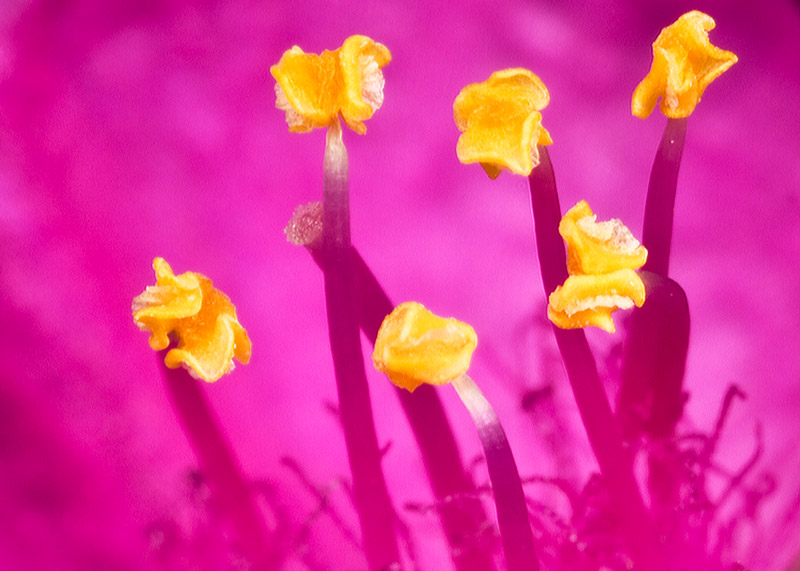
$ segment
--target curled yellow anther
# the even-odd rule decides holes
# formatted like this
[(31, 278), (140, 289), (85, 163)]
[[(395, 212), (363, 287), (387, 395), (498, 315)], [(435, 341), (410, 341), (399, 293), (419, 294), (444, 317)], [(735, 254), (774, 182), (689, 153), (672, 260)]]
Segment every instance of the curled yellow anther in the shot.
[(549, 296), (548, 317), (556, 326), (565, 329), (583, 328), (589, 326), (599, 327), (610, 333), (614, 333), (615, 328), (611, 313), (618, 309), (631, 309), (634, 305), (641, 307), (645, 300), (645, 287), (640, 277), (632, 269), (621, 269), (608, 274), (590, 275), (572, 275)]
[(477, 345), (477, 335), (472, 327), (453, 318), (438, 317), (417, 302), (407, 302), (397, 306), (383, 321), (376, 340), (373, 355), (375, 369), (386, 374), (392, 383), (399, 387), (412, 391), (422, 384), (442, 385), (451, 382), (468, 371), (472, 355)]
[(647, 261), (647, 251), (618, 218), (598, 223), (589, 205), (584, 201), (580, 201), (564, 215), (559, 225), (559, 232), (566, 242), (568, 255), (567, 264), (569, 274), (602, 274), (625, 268), (638, 269)]
[(643, 304), (645, 300), (645, 285), (635, 271), (647, 261), (647, 251), (620, 220), (614, 219), (604, 222), (598, 222), (587, 202), (581, 200), (563, 216), (558, 229), (567, 244), (567, 269), (570, 277), (549, 296), (548, 317), (557, 327), (568, 329), (597, 326), (613, 334), (615, 327), (610, 313), (618, 309), (629, 309)]
[(320, 54), (306, 53), (296, 45), (285, 52), (278, 63), (269, 69), (275, 79), (276, 107), (286, 112), (286, 120), (291, 132), (307, 132), (315, 128), (327, 127), (340, 115), (347, 125), (361, 135), (366, 132), (365, 120), (370, 118), (383, 102), (384, 79), (381, 69), (391, 61), (391, 54), (385, 46), (365, 36), (355, 35), (345, 40), (343, 46), (334, 51), (324, 51)]
[(165, 364), (172, 369), (183, 365), (192, 376), (212, 383), (233, 369), (233, 357), (244, 364), (248, 363), (251, 352), (251, 343), (244, 328), (239, 324), (234, 306), (228, 297), (213, 287), (211, 280), (201, 274), (189, 272), (176, 276), (167, 262), (161, 258), (155, 258), (153, 262), (157, 282), (155, 286), (148, 286), (143, 293), (133, 299), (132, 308), (134, 322), (139, 328), (151, 332), (149, 343), (152, 349), (158, 351), (168, 348), (171, 334), (177, 342), (177, 347), (170, 350), (165, 357)]
[(698, 11), (692, 11), (683, 15), (673, 24), (663, 29), (653, 44), (653, 62), (650, 71), (634, 92), (632, 103), (632, 114), (643, 119), (651, 114), (659, 97), (661, 111), (666, 117), (677, 118), (688, 117), (693, 111), (707, 86), (725, 71), (738, 61), (737, 56), (731, 52), (720, 49), (711, 44), (707, 33), (715, 27), (715, 22), (710, 16)]
[(538, 77), (526, 69), (516, 68), (494, 72), (485, 82), (466, 85), (454, 101), (454, 117), (456, 125), (462, 133), (457, 142), (457, 156), (463, 164), (479, 162), (492, 180), (504, 169), (526, 176), (540, 163), (537, 145), (552, 145), (552, 139), (541, 123), (542, 117), (539, 112), (549, 104), (549, 95), (545, 86)]

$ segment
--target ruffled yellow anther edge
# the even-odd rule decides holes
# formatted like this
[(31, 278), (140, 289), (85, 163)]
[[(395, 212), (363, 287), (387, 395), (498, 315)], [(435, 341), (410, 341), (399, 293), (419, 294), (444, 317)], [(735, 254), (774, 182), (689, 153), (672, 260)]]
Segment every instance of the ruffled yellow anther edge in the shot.
[(647, 259), (647, 251), (618, 218), (603, 222), (597, 222), (594, 214), (586, 201), (580, 201), (564, 215), (559, 225), (559, 232), (567, 245), (567, 266), (569, 275), (584, 274), (602, 274), (625, 268), (637, 269), (643, 266)]
[(549, 296), (547, 314), (551, 322), (562, 329), (570, 329), (596, 326), (610, 333), (615, 333), (615, 327), (611, 314), (618, 309), (631, 309), (634, 305), (641, 307), (645, 300), (645, 285), (634, 270), (640, 268), (646, 262), (647, 252), (619, 219), (599, 223), (587, 202), (581, 200), (563, 216), (558, 229), (567, 244), (567, 267), (569, 275), (566, 281)]
[(455, 123), (462, 133), (457, 142), (457, 157), (463, 164), (479, 162), (491, 179), (495, 179), (504, 168), (516, 174), (527, 176), (539, 162), (538, 145), (551, 145), (553, 140), (541, 123), (542, 117), (540, 111), (549, 104), (549, 94), (543, 82), (529, 70), (521, 68), (513, 68), (492, 73), (488, 80), (465, 86), (456, 98), (453, 106)]
[(653, 44), (653, 62), (650, 71), (634, 92), (632, 100), (632, 112), (635, 117), (646, 118), (651, 114), (659, 97), (662, 114), (670, 118), (687, 118), (694, 110), (707, 86), (739, 60), (732, 52), (717, 48), (709, 42), (708, 32), (716, 26), (713, 18), (699, 11), (692, 11), (683, 15), (673, 24), (663, 29)]
[(373, 362), (375, 369), (385, 374), (394, 385), (412, 392), (422, 384), (442, 385), (451, 382), (468, 371), (472, 355), (477, 345), (477, 335), (472, 327), (453, 318), (444, 318), (437, 316), (417, 302), (406, 302), (397, 306), (383, 321), (376, 340), (373, 355)]
[(153, 262), (157, 282), (155, 286), (148, 286), (143, 293), (133, 299), (132, 310), (134, 321), (139, 328), (151, 332), (149, 343), (152, 349), (158, 351), (166, 349), (170, 344), (170, 335), (178, 342), (176, 347), (167, 352), (164, 363), (171, 368), (182, 366), (193, 376), (208, 382), (216, 381), (234, 368), (233, 357), (244, 364), (248, 364), (251, 353), (251, 343), (245, 330), (238, 321), (235, 308), (228, 297), (213, 287), (211, 280), (201, 274), (189, 272), (176, 276), (167, 262), (162, 258), (155, 258)]
[(269, 69), (276, 82), (276, 107), (286, 112), (286, 120), (290, 131), (302, 133), (329, 126), (340, 116), (351, 129), (360, 134), (366, 133), (365, 120), (369, 119), (382, 104), (384, 81), (381, 69), (391, 61), (391, 54), (385, 46), (363, 35), (354, 35), (345, 40), (343, 46), (334, 51), (325, 50), (321, 54), (305, 53), (298, 45), (285, 52), (278, 63)]
[(635, 305), (640, 308), (645, 300), (645, 288), (641, 279), (633, 269), (621, 269), (608, 274), (590, 275), (577, 275), (569, 276), (563, 285), (558, 287), (549, 297), (547, 315), (551, 322), (563, 329), (572, 329), (596, 326), (610, 333), (616, 332), (611, 313), (619, 309), (630, 309)]

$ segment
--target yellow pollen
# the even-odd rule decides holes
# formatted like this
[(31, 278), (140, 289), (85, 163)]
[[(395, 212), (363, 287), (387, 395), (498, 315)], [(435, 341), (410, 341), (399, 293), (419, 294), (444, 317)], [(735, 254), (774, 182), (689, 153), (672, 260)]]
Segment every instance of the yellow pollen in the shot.
[(182, 366), (193, 376), (209, 382), (215, 381), (233, 369), (233, 357), (244, 364), (248, 364), (251, 353), (251, 343), (244, 328), (239, 323), (235, 308), (227, 296), (213, 287), (211, 280), (201, 274), (189, 272), (176, 276), (167, 262), (161, 258), (155, 258), (153, 264), (157, 282), (155, 286), (148, 286), (144, 292), (133, 299), (132, 310), (134, 321), (139, 328), (150, 332), (149, 344), (156, 352), (165, 349), (170, 345), (171, 335), (177, 342), (177, 346), (169, 350), (165, 358), (165, 364), (172, 369)]
[(341, 47), (333, 51), (324, 51), (320, 54), (306, 53), (296, 45), (285, 52), (278, 63), (269, 69), (276, 81), (276, 107), (285, 111), (290, 132), (307, 132), (315, 128), (328, 127), (340, 116), (351, 129), (360, 134), (366, 133), (365, 121), (383, 104), (384, 78), (381, 69), (391, 61), (391, 54), (387, 48), (365, 36), (357, 35), (348, 38)]
[(477, 345), (477, 337), (472, 327), (455, 319), (438, 317), (417, 302), (407, 302), (397, 306), (383, 321), (376, 340), (373, 356), (373, 363), (377, 371), (383, 372), (397, 386), (412, 391), (422, 384), (442, 385), (450, 382), (467, 372), (474, 351)]
[(540, 111), (549, 104), (549, 95), (545, 86), (539, 78), (527, 69), (517, 68), (494, 72), (485, 82), (468, 85), (461, 90), (454, 103), (454, 119), (457, 127), (462, 133), (457, 142), (457, 156), (463, 164), (479, 162), (492, 180), (505, 169), (514, 173), (527, 176), (539, 162), (538, 145), (552, 145), (552, 139), (541, 123), (542, 117)]
[(568, 256), (567, 264), (569, 274), (601, 274), (624, 268), (637, 269), (643, 266), (647, 258), (647, 251), (620, 220), (616, 219), (596, 223), (596, 217), (586, 201), (580, 201), (564, 215), (559, 225), (559, 232), (566, 243)]
[(683, 15), (673, 24), (663, 29), (653, 44), (653, 61), (650, 72), (636, 88), (632, 101), (632, 112), (635, 117), (646, 118), (651, 114), (659, 98), (662, 113), (669, 118), (687, 118), (694, 110), (707, 86), (739, 60), (732, 52), (717, 48), (709, 42), (708, 32), (716, 26), (713, 18), (699, 11), (692, 11)]
[(592, 275), (572, 275), (549, 296), (548, 317), (558, 327), (566, 329), (581, 328), (589, 326), (599, 327), (610, 333), (615, 333), (615, 326), (610, 314), (618, 309), (631, 309), (634, 305), (641, 307), (645, 300), (645, 287), (640, 277), (632, 269), (621, 269), (608, 274)]
[(548, 318), (558, 327), (567, 329), (597, 326), (613, 334), (615, 327), (611, 314), (618, 309), (629, 309), (643, 304), (645, 300), (645, 286), (635, 270), (646, 263), (647, 251), (619, 219), (598, 222), (587, 202), (581, 200), (563, 216), (559, 226), (559, 232), (567, 244), (567, 267), (569, 276), (563, 285), (558, 287), (549, 297)]

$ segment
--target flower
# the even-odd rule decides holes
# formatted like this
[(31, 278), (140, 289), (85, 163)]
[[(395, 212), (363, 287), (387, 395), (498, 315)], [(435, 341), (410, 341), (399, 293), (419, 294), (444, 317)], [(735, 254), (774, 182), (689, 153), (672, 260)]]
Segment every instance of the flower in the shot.
[(298, 45), (285, 52), (278, 63), (269, 69), (275, 79), (276, 107), (286, 112), (286, 119), (290, 131), (301, 133), (328, 126), (340, 115), (347, 125), (358, 134), (365, 134), (366, 128), (363, 122), (372, 117), (373, 113), (382, 106), (384, 81), (381, 69), (391, 61), (391, 54), (385, 46), (363, 35), (355, 35), (346, 39), (341, 47), (333, 52), (326, 50), (319, 55), (305, 53)]
[(468, 371), (472, 355), (477, 345), (477, 335), (472, 327), (453, 318), (444, 318), (437, 316), (417, 302), (406, 302), (397, 306), (384, 320), (377, 337), (373, 354), (373, 362), (376, 369), (387, 375), (394, 385), (413, 391), (422, 384), (442, 385), (451, 382)]
[[(516, 176), (495, 180), (505, 191), (492, 193), (453, 157), (450, 103), (464, 83), (509, 65), (530, 65), (557, 93), (545, 122), (560, 144), (552, 156), (565, 207), (585, 196), (596, 211), (613, 212), (635, 231), (660, 126), (625, 118), (638, 77), (628, 64), (647, 47), (640, 30), (664, 27), (663, 11), (641, 9), (629, 1), (584, 5), (577, 11), (558, 2), (501, 2), (489, 10), (470, 11), (455, 3), (430, 5), (295, 0), (256, 7), (249, 2), (114, 2), (97, 9), (89, 0), (21, 0), (5, 13), (0, 26), (0, 242), (0, 313), (6, 334), (0, 347), (0, 503), (3, 507), (0, 564), (4, 569), (236, 569), (242, 566), (169, 401), (152, 352), (143, 350), (143, 334), (131, 325), (130, 300), (144, 288), (142, 273), (157, 253), (181, 268), (201, 269), (233, 299), (258, 350), (234, 382), (190, 383), (204, 391), (280, 539), (286, 568), (366, 567), (359, 541), (333, 381), (319, 269), (304, 252), (287, 244), (281, 230), (297, 203), (318, 199), (320, 141), (287, 136), (272, 114), (265, 69), (289, 46), (336, 45), (357, 26), (393, 48), (392, 103), (380, 111), (387, 126), (353, 142), (353, 241), (392, 299), (417, 299), (463, 318), (482, 333), (470, 370), (502, 417), (523, 481), (535, 531), (574, 533), (594, 532), (582, 554), (615, 540), (592, 510), (604, 499), (563, 372), (542, 307), (528, 207)], [(717, 513), (730, 517), (697, 538), (695, 554), (709, 550), (709, 564), (684, 568), (786, 569), (800, 550), (796, 503), (799, 353), (792, 350), (798, 310), (795, 280), (786, 279), (785, 261), (800, 258), (795, 157), (800, 151), (793, 102), (800, 85), (800, 22), (793, 2), (764, 0), (754, 12), (714, 0), (705, 5), (742, 57), (736, 88), (724, 81), (690, 130), (681, 171), (670, 272), (684, 287), (691, 303), (692, 333), (684, 389), (688, 397), (677, 435), (711, 433), (726, 385), (737, 382), (749, 399), (735, 402), (712, 462), (714, 483), (749, 460), (755, 422), (764, 426), (760, 461), (740, 479), (745, 498), (730, 492)], [(419, 570), (453, 568), (434, 496), (425, 486), (420, 457), (397, 404), (396, 388), (370, 369), (370, 391), (389, 489)], [(564, 499), (550, 483), (561, 476), (579, 497), (576, 518), (541, 513), (536, 505)], [(619, 334), (600, 347), (588, 332), (608, 393), (613, 392)], [(463, 547), (498, 554), (496, 530), (490, 524), (462, 540)], [(571, 569), (569, 555), (552, 543), (541, 548), (542, 568)], [(472, 429), (456, 432), (466, 462), (481, 454)], [(757, 145), (742, 145), (741, 135), (751, 124), (765, 125)], [(489, 482), (482, 463), (470, 464), (478, 484)], [(778, 486), (765, 500), (767, 474)], [(493, 511), (485, 492), (472, 499)], [(584, 54), (563, 63), (564, 53)]]
[(707, 86), (738, 61), (737, 55), (713, 46), (709, 41), (708, 32), (716, 26), (713, 18), (699, 11), (692, 11), (683, 15), (673, 24), (663, 29), (653, 44), (653, 62), (650, 71), (634, 92), (632, 103), (632, 112), (635, 117), (646, 118), (651, 114), (658, 99), (661, 98), (661, 112), (669, 118), (681, 118), (689, 116), (699, 102)]
[(244, 328), (239, 323), (235, 309), (229, 298), (212, 286), (211, 280), (200, 274), (189, 272), (176, 276), (167, 262), (162, 258), (154, 258), (153, 265), (157, 280), (157, 285), (149, 287), (132, 301), (133, 320), (139, 328), (151, 332), (149, 344), (156, 352), (165, 349), (170, 345), (169, 335), (174, 335), (178, 340), (177, 348), (170, 349), (165, 356), (165, 364), (172, 369), (182, 365), (194, 377), (210, 382), (217, 380), (232, 370), (234, 357), (244, 364), (248, 364), (251, 353), (251, 343)]
[(453, 107), (456, 125), (462, 133), (457, 142), (457, 154), (460, 161), (465, 164), (479, 162), (491, 179), (495, 179), (504, 168), (514, 173), (527, 176), (539, 162), (538, 145), (549, 145), (553, 143), (548, 132), (542, 125), (540, 111), (549, 104), (549, 95), (545, 86), (539, 78), (527, 69), (515, 68), (494, 72), (485, 82), (466, 85), (456, 98)]

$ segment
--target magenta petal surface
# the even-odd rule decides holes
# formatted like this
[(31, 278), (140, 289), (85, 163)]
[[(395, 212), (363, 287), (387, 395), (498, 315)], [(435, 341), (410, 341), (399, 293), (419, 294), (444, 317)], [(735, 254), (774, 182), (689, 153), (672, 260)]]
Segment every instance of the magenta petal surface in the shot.
[[(393, 300), (413, 299), (473, 324), (481, 339), (471, 372), (502, 420), (521, 475), (560, 476), (581, 487), (595, 466), (546, 321), (525, 178), (503, 175), (493, 182), (456, 159), (452, 101), (462, 87), (504, 67), (528, 66), (546, 83), (552, 99), (546, 117), (562, 205), (588, 199), (601, 219), (620, 217), (639, 236), (650, 165), (665, 123), (657, 114), (645, 122), (630, 116), (630, 95), (649, 67), (651, 43), (661, 28), (689, 9), (700, 8), (716, 19), (715, 41), (738, 54), (739, 63), (710, 87), (690, 120), (678, 185), (669, 274), (688, 294), (692, 327), (685, 386), (691, 394), (681, 428), (709, 432), (728, 384), (737, 383), (749, 398), (735, 404), (719, 445), (717, 462), (732, 472), (749, 459), (756, 422), (763, 426), (764, 454), (757, 471), (773, 474), (779, 487), (752, 515), (751, 535), (735, 538), (740, 561), (750, 569), (782, 569), (800, 550), (798, 510), (800, 367), (797, 334), (800, 244), (800, 109), (800, 9), (795, 1), (766, 0), (750, 7), (727, 2), (583, 3), (508, 1), (481, 3), (318, 2), (11, 0), (0, 11), (0, 509), (0, 567), (6, 569), (155, 569), (232, 567), (228, 530), (220, 525), (143, 334), (130, 322), (130, 301), (151, 279), (150, 260), (163, 255), (176, 269), (202, 272), (231, 297), (254, 345), (251, 363), (204, 390), (263, 503), (289, 569), (329, 568), (343, 561), (364, 568), (347, 483), (349, 476), (325, 321), (322, 274), (306, 252), (287, 243), (282, 231), (296, 205), (321, 198), (323, 134), (291, 135), (275, 105), (269, 67), (294, 43), (313, 53), (337, 45), (353, 33), (365, 33), (392, 49), (383, 102), (364, 137), (345, 133), (350, 159), (352, 241)], [(379, 373), (367, 372), (389, 493), (405, 524), (419, 569), (446, 569), (450, 562), (437, 516), (423, 509), (432, 499), (418, 451), (391, 385)], [(442, 397), (467, 460), (481, 457), (472, 423), (452, 394)], [(616, 338), (590, 332), (587, 336), (614, 391)], [(532, 406), (531, 395), (549, 386), (551, 402)], [(549, 488), (525, 488), (546, 502)], [(485, 467), (477, 465), (476, 480), (486, 482)], [(744, 507), (732, 506), (732, 516), (744, 517)]]

